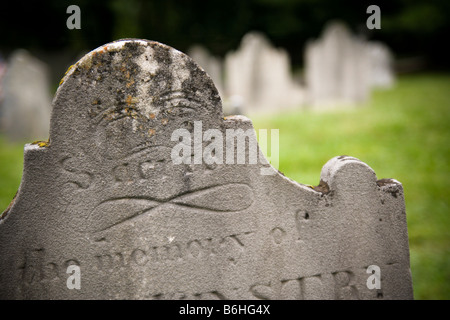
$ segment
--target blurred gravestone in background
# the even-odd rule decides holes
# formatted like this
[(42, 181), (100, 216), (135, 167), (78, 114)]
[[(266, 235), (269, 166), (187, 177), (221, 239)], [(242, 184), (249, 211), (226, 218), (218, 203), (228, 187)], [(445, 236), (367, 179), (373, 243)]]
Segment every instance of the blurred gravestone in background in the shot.
[(340, 22), (331, 22), (326, 27), (321, 38), (308, 43), (305, 52), (305, 78), (307, 86), (308, 98), (308, 104), (317, 107), (334, 107), (340, 105), (356, 104), (364, 102), (368, 99), (371, 81), (370, 74), (370, 63), (365, 42), (353, 36), (347, 26)]
[(384, 43), (372, 41), (367, 44), (369, 57), (369, 60), (371, 64), (370, 77), (370, 83), (372, 87), (377, 88), (391, 88), (394, 84), (395, 80), (394, 67), (394, 58), (392, 53), (390, 49)]
[(231, 105), (234, 109), (238, 108), (245, 114), (264, 112), (276, 112), (291, 107), (297, 107), (301, 105), (303, 100), (303, 95), (302, 88), (293, 81), (289, 56), (284, 49), (274, 48), (265, 36), (260, 33), (252, 32), (244, 36), (240, 46), (236, 51), (228, 53), (225, 58), (225, 95), (224, 99), (225, 109)]
[(7, 64), (0, 52), (0, 120), (1, 118), (2, 107), (3, 95), (4, 97), (3, 90), (3, 79), (7, 69)]
[(316, 108), (334, 107), (348, 105), (356, 105), (366, 102), (369, 98), (371, 90), (375, 88), (389, 88), (393, 86), (395, 80), (394, 67), (394, 58), (389, 48), (384, 44), (378, 41), (367, 41), (352, 34), (343, 22), (333, 21), (327, 24), (321, 38), (307, 43), (305, 51), (305, 76), (307, 95), (307, 103)]
[(28, 52), (24, 50), (17, 50), (11, 54), (2, 85), (3, 91), (3, 102), (1, 106), (1, 130), (9, 140), (14, 141), (36, 140), (48, 138), (50, 116), (51, 110), (51, 96), (50, 92), (48, 68), (43, 62), (34, 57)]
[(306, 70), (305, 74), (306, 86), (295, 82), (291, 72), (291, 65), (289, 56), (283, 48), (274, 48), (262, 33), (252, 32), (244, 36), (240, 46), (236, 51), (227, 53), (225, 63), (210, 54), (206, 48), (198, 45), (191, 47), (188, 53), (214, 80), (223, 99), (225, 114), (252, 114), (269, 111), (273, 113), (292, 108), (302, 109), (307, 104), (317, 108), (358, 105), (367, 101), (373, 88), (390, 88), (394, 84), (393, 55), (386, 45), (378, 41), (370, 42), (352, 35), (347, 26), (339, 22), (331, 22), (326, 26), (322, 39), (308, 42), (305, 52)]

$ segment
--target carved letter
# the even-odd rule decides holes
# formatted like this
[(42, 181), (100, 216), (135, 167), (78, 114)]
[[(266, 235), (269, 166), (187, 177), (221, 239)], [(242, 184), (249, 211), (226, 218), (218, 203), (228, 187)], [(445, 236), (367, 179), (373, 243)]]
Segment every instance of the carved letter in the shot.
[(148, 259), (146, 255), (146, 252), (140, 249), (136, 249), (132, 251), (131, 256), (132, 261), (138, 265), (139, 266), (144, 266), (148, 261)]
[(335, 282), (335, 287), (336, 299), (346, 300), (355, 299), (359, 299), (358, 291), (355, 285), (350, 284), (354, 274), (350, 271), (343, 271), (334, 273), (333, 274)]

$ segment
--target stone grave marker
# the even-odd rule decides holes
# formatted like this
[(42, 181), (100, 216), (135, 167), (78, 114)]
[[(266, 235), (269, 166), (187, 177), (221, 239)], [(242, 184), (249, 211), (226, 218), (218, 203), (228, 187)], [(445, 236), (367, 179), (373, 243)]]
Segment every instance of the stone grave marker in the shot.
[(305, 51), (305, 77), (307, 89), (307, 98), (308, 102), (311, 106), (320, 108), (341, 106), (344, 105), (353, 105), (365, 102), (369, 96), (371, 84), (370, 74), (371, 70), (370, 58), (366, 42), (354, 36), (350, 31), (346, 25), (340, 22), (333, 21), (326, 26), (321, 38), (313, 41), (308, 42)]
[[(49, 143), (25, 145), (23, 178), (17, 195), (0, 219), (0, 299), (408, 299), (413, 298), (403, 188), (397, 180), (377, 180), (374, 170), (357, 159), (345, 156), (333, 158), (323, 167), (320, 184), (314, 188), (292, 181), (270, 166), (258, 151), (258, 161), (254, 163), (256, 136), (250, 120), (242, 115), (223, 119), (219, 95), (211, 79), (186, 55), (165, 45), (150, 41), (128, 39), (107, 44), (87, 54), (67, 72), (54, 98)], [(366, 270), (373, 265), (380, 267), (378, 284)], [(221, 142), (221, 134), (227, 151), (221, 154), (219, 147), (211, 149), (211, 144)], [(173, 139), (173, 132), (181, 132), (192, 139)], [(215, 163), (203, 158), (199, 149), (214, 157)], [(248, 147), (241, 148), (238, 138), (248, 139)], [(220, 159), (230, 156), (231, 162), (221, 163)], [(243, 152), (246, 161), (239, 160)]]
[(10, 141), (19, 141), (48, 139), (51, 108), (51, 99), (48, 68), (43, 62), (34, 57), (28, 52), (24, 50), (18, 50), (13, 52), (9, 60), (7, 71), (4, 77), (3, 84), (3, 98), (0, 123), (0, 129)]
[(287, 52), (283, 49), (273, 47), (269, 40), (262, 34), (258, 32), (250, 32), (243, 37), (240, 47), (236, 51), (228, 53), (225, 58), (225, 92), (226, 96), (224, 100), (234, 105), (236, 101), (240, 101), (243, 114), (247, 115), (264, 112), (269, 112), (273, 113), (290, 108), (297, 108), (302, 105), (304, 97), (303, 88), (298, 84), (294, 82), (291, 70), (290, 60)]
[(7, 69), (7, 64), (2, 55), (0, 51), (0, 120), (1, 118), (2, 107), (3, 95), (3, 79)]
[(391, 88), (394, 84), (395, 80), (394, 63), (394, 59), (393, 55), (391, 51), (384, 43), (376, 41), (372, 41), (367, 43), (371, 69), (370, 73), (371, 85), (372, 87), (381, 88)]

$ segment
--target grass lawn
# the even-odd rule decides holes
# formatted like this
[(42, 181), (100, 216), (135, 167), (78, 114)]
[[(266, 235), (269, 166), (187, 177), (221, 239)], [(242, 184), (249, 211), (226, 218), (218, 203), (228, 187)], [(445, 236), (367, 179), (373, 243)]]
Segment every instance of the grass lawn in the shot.
[[(401, 77), (394, 89), (373, 92), (373, 100), (367, 106), (340, 111), (331, 111), (326, 113), (312, 112), (291, 112), (273, 116), (262, 116), (252, 117), (256, 129), (279, 129), (280, 151), (280, 170), (287, 176), (303, 184), (318, 185), (321, 168), (331, 158), (338, 155), (350, 155), (358, 158), (373, 168), (379, 178), (395, 178), (404, 185), (411, 256), (411, 265), (415, 299), (450, 299), (450, 221), (449, 208), (450, 148), (449, 144), (450, 130), (450, 74), (422, 74)], [(22, 171), (23, 151), (23, 144), (8, 144), (0, 135), (0, 211), (6, 208), (19, 186)]]

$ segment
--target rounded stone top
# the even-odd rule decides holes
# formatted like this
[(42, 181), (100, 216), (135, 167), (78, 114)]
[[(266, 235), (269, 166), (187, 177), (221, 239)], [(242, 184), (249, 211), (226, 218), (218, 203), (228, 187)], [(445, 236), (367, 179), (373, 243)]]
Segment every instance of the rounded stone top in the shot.
[(222, 108), (219, 94), (210, 77), (187, 55), (166, 45), (152, 41), (137, 39), (123, 39), (102, 46), (90, 52), (69, 68), (61, 82), (54, 99), (50, 135), (52, 145), (67, 142), (81, 142), (94, 137), (101, 131), (107, 131), (107, 136), (132, 134), (138, 140), (150, 140), (162, 135), (162, 131), (170, 132), (195, 120), (202, 120), (207, 123), (222, 120)]

